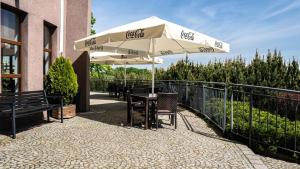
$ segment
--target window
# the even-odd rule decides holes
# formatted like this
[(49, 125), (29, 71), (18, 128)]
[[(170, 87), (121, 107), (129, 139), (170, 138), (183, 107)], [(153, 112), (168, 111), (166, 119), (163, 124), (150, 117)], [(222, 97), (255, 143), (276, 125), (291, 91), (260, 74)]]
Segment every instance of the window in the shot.
[(51, 39), (52, 35), (52, 29), (46, 24), (44, 24), (44, 48), (43, 52), (44, 50), (43, 59), (43, 72), (44, 76), (48, 73), (50, 65), (51, 65), (51, 61), (52, 47), (52, 37)]
[(2, 92), (18, 92), (20, 89), (20, 82), (21, 78), (20, 67), (20, 50), (22, 43), (20, 37), (20, 20), (19, 16), (15, 13), (9, 10), (1, 8), (1, 70)]

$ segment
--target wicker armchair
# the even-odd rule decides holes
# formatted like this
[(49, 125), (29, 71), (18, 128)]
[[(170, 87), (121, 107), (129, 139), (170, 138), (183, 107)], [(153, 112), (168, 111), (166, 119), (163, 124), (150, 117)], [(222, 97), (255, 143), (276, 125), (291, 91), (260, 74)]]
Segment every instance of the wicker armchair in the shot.
[(123, 95), (124, 90), (124, 86), (120, 84), (117, 86), (117, 98), (120, 99)]
[(129, 92), (127, 92), (127, 119), (128, 125), (129, 123), (131, 127), (133, 126), (134, 114), (134, 113), (145, 112), (145, 104), (142, 102), (138, 102), (133, 100), (132, 97), (131, 97)]
[(131, 93), (134, 94), (141, 94), (148, 95), (149, 93), (149, 92), (148, 88), (140, 87), (136, 87), (132, 88), (132, 89)]
[(178, 94), (176, 93), (158, 93), (157, 98), (157, 104), (155, 112), (156, 128), (157, 130), (158, 126), (158, 115), (167, 115), (170, 117), (171, 115), (171, 124), (174, 124), (175, 122), (175, 130), (177, 127), (177, 98)]
[(108, 83), (108, 85), (107, 89), (109, 93), (109, 96), (115, 96), (116, 91), (116, 87), (115, 83)]

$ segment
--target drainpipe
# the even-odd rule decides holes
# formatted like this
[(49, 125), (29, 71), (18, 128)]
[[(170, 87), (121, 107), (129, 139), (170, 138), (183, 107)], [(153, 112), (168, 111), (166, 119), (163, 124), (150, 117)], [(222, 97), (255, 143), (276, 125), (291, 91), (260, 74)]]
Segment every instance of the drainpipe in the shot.
[(64, 33), (64, 0), (60, 0), (61, 7), (60, 10), (60, 38), (59, 36), (60, 40), (59, 53), (62, 57), (63, 53), (64, 49), (63, 50), (64, 46), (64, 35), (63, 37)]

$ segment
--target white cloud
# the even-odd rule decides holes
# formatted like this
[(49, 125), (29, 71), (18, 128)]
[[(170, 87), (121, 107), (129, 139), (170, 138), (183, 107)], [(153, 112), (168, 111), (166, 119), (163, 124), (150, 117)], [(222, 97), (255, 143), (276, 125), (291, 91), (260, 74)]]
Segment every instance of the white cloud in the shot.
[(201, 12), (205, 14), (205, 15), (209, 17), (214, 18), (217, 12), (217, 9), (212, 7), (205, 7), (201, 9)]
[[(273, 7), (274, 8), (269, 8), (269, 9), (265, 11), (266, 15), (262, 17), (262, 20), (264, 20), (275, 17), (276, 16), (280, 15), (296, 8), (300, 6), (300, 2), (299, 0), (295, 0), (297, 1), (294, 1), (290, 3), (285, 6), (280, 5), (279, 7), (276, 3)], [(273, 11), (275, 12), (270, 12)]]

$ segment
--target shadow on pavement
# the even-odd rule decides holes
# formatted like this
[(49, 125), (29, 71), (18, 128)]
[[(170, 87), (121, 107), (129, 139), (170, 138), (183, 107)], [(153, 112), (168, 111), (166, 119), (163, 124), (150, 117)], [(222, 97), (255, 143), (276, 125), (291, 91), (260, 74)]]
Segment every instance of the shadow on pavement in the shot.
[[(128, 126), (127, 123), (127, 102), (122, 100), (124, 99), (122, 98), (118, 99), (108, 95), (109, 94), (103, 93), (91, 93), (91, 103), (90, 108), (91, 112), (85, 113), (79, 113), (78, 116), (92, 120), (101, 122), (112, 125), (121, 126)], [(144, 122), (144, 113), (135, 113), (134, 120), (134, 127), (143, 128)], [(180, 108), (179, 111), (183, 111)], [(159, 127), (163, 127), (160, 124)], [(153, 123), (152, 128), (154, 125)]]
[[(16, 119), (16, 131), (17, 135), (18, 133), (32, 129), (32, 128), (40, 126), (44, 124), (55, 122), (55, 121), (51, 120), (53, 121), (48, 122), (45, 120), (43, 120), (42, 113), (38, 114), (31, 116), (19, 118)], [(0, 135), (4, 135), (10, 137), (11, 135), (11, 120), (8, 118), (3, 118), (5, 119), (0, 119)]]

